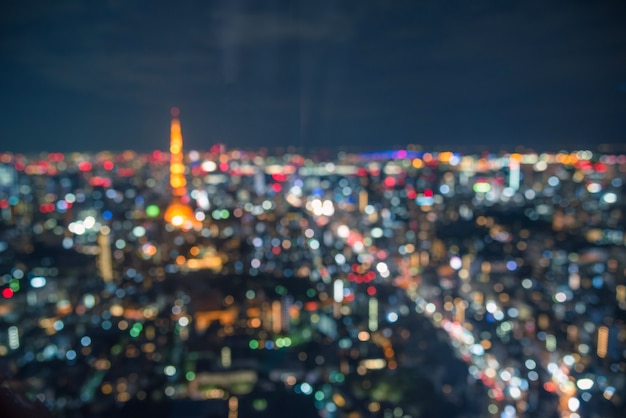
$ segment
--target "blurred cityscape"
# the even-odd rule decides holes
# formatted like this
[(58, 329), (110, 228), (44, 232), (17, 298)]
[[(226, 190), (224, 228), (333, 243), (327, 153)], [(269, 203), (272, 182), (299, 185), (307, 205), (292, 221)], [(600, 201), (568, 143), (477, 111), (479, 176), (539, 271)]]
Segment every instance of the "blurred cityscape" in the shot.
[(585, 151), (538, 154), (530, 152), (470, 155), (409, 149), (365, 154), (339, 153), (331, 158), (234, 150), (216, 144), (208, 151), (183, 151), (179, 119), (173, 114), (170, 152), (0, 154), (0, 368), (2, 385), (46, 406), (56, 417), (373, 417), (396, 418), (441, 417), (623, 417), (626, 410), (626, 239), (624, 235), (626, 200), (626, 155)]

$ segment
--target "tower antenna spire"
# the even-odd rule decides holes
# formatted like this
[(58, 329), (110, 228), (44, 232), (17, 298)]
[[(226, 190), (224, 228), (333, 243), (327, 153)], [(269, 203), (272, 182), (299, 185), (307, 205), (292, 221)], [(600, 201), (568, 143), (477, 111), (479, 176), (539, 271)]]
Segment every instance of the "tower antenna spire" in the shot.
[(198, 223), (195, 217), (192, 209), (183, 202), (183, 198), (187, 195), (185, 171), (186, 167), (184, 162), (183, 141), (180, 121), (179, 118), (180, 110), (176, 107), (172, 107), (170, 112), (172, 117), (171, 121), (170, 136), (170, 184), (172, 192), (172, 200), (164, 215), (165, 221), (176, 227), (187, 229), (191, 228)]

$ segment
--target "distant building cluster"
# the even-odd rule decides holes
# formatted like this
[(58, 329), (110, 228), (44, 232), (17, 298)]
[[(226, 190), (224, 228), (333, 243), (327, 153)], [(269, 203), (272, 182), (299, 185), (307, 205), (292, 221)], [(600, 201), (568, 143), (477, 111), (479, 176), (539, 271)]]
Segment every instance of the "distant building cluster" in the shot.
[(626, 155), (597, 154), (587, 151), (551, 154), (519, 153), (470, 155), (404, 150), (364, 154), (343, 154), (327, 160), (290, 153), (275, 155), (214, 147), (209, 151), (183, 153), (181, 144), (170, 152), (19, 155), (0, 153), (0, 369), (9, 384), (44, 404), (59, 417), (137, 415), (137, 405), (175, 405), (152, 415), (177, 417), (177, 409), (206, 407), (228, 418), (255, 416), (388, 417), (452, 416), (475, 417), (617, 417), (626, 409), (626, 184)]

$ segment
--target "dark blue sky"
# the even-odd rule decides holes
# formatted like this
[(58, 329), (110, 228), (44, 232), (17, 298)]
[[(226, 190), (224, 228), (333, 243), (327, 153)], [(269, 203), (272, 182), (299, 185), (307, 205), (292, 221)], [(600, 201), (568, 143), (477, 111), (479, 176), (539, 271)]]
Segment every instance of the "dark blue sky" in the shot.
[(186, 148), (206, 149), (218, 140), (232, 147), (254, 148), (279, 146), (384, 148), (415, 142), (426, 147), (512, 149), (519, 145), (543, 149), (592, 147), (599, 143), (626, 143), (626, 1), (472, 0), (287, 1), (271, 0), (143, 1), (7, 0), (0, 2), (0, 149), (23, 152), (118, 149), (167, 149), (170, 106), (180, 107)]

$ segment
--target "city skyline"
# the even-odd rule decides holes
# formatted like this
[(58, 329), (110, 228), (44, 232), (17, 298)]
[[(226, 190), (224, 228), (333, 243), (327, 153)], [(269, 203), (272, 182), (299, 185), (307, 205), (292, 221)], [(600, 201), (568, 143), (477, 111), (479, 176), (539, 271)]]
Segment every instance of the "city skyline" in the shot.
[(470, 6), (463, 3), (411, 2), (322, 3), (312, 7), (302, 2), (276, 2), (263, 7), (247, 1), (188, 3), (173, 8), (165, 2), (128, 4), (112, 1), (98, 6), (69, 1), (50, 5), (34, 1), (2, 4), (0, 41), (0, 111), (3, 116), (3, 150), (16, 152), (124, 150), (148, 151), (167, 148), (167, 127), (164, 117), (172, 106), (181, 107), (187, 148), (205, 150), (218, 141), (232, 148), (274, 147), (380, 149), (415, 143), (427, 148), (513, 150), (518, 146), (550, 151), (591, 148), (601, 143), (623, 144), (626, 133), (626, 63), (626, 30), (621, 23), (624, 5), (616, 1), (593, 4), (582, 2), (547, 5), (542, 2), (480, 2)]
[[(344, 155), (325, 161), (290, 153), (274, 156), (215, 147), (211, 153), (190, 152), (186, 171), (177, 110), (172, 111), (170, 153), (113, 152), (27, 155), (0, 153), (0, 375), (0, 386), (43, 405), (59, 418), (148, 416), (174, 418), (196, 411), (195, 416), (369, 418), (400, 417), (622, 417), (626, 358), (626, 238), (623, 230), (626, 156), (590, 152), (459, 155), (451, 152), (398, 151)], [(182, 205), (194, 220), (183, 221), (167, 214)]]

